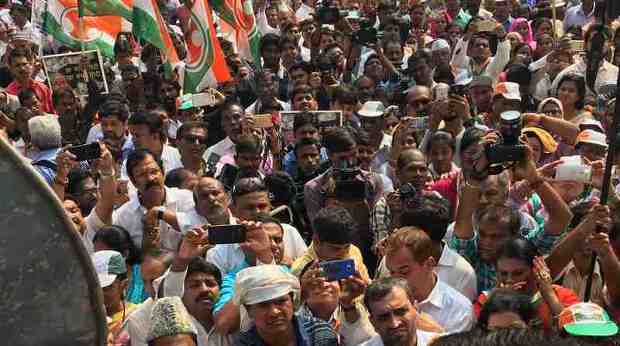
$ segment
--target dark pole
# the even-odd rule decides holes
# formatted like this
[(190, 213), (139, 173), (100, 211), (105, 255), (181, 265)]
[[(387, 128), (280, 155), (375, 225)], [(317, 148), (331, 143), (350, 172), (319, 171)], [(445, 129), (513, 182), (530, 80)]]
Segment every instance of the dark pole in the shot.
[[(608, 196), (610, 188), (612, 167), (613, 167), (614, 156), (616, 151), (614, 139), (618, 131), (620, 115), (620, 106), (616, 104), (614, 116), (612, 120), (611, 129), (608, 133), (611, 137), (607, 154), (602, 188), (601, 189), (600, 205), (606, 205), (608, 201)], [(597, 260), (597, 254), (593, 252), (587, 279), (584, 295), (584, 301), (589, 301), (591, 296), (592, 283), (593, 283), (594, 268)], [(620, 88), (616, 88), (616, 100), (620, 100)], [(607, 4), (608, 6), (612, 4), (614, 0), (608, 0)], [(616, 47), (616, 51), (620, 50), (620, 43)], [(620, 73), (618, 79), (617, 85), (620, 85)], [(593, 40), (591, 49), (595, 49)], [(603, 231), (601, 229), (597, 228), (597, 232)], [(604, 25), (605, 20), (601, 21)], [(599, 33), (594, 33), (594, 35), (601, 34)]]

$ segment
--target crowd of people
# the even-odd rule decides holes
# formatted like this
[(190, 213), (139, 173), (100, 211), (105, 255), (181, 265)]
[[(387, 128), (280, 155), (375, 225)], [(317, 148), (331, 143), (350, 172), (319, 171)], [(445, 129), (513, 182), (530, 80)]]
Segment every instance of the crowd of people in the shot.
[[(609, 156), (608, 149), (620, 147), (620, 133), (614, 131), (615, 91), (618, 78), (620, 23), (600, 18), (594, 0), (447, 0), (443, 1), (341, 0), (258, 0), (252, 5), (260, 38), (258, 62), (243, 54), (225, 37), (219, 37), (232, 78), (194, 95), (182, 91), (182, 68), (165, 69), (158, 49), (125, 33), (114, 43), (115, 58), (104, 64), (109, 90), (105, 93), (83, 73), (89, 95), (79, 95), (69, 84), (51, 89), (41, 65), (41, 54), (67, 52), (71, 49), (45, 39), (29, 21), (30, 3), (0, 1), (0, 127), (2, 134), (55, 192), (91, 257), (103, 293), (109, 345), (253, 346), (392, 345), (619, 345), (620, 298), (620, 150)], [(158, 0), (181, 61), (187, 57), (184, 35), (192, 22), (184, 3)], [(321, 123), (322, 110), (338, 115), (337, 125)], [(603, 180), (608, 160), (613, 166), (610, 183)], [(293, 115), (288, 135), (283, 116)]]

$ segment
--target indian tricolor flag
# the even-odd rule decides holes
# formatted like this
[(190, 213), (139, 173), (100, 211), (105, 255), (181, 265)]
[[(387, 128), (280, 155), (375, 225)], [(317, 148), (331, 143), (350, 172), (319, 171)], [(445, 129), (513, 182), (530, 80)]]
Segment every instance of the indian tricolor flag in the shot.
[(219, 23), (220, 31), (225, 39), (232, 42), (238, 53), (245, 58), (253, 60), (257, 66), (261, 66), (259, 49), (260, 39), (260, 33), (257, 28), (253, 9), (252, 0), (211, 0), (210, 3), (220, 19)]
[(215, 87), (220, 82), (228, 81), (231, 78), (226, 61), (218, 40), (215, 36), (216, 31), (213, 22), (212, 12), (207, 0), (196, 0), (192, 5), (190, 12), (189, 30), (186, 34), (186, 42), (188, 49), (188, 55), (185, 69), (184, 84), (183, 88), (185, 93), (197, 93), (202, 91), (208, 87)]
[(171, 38), (169, 34), (169, 30), (164, 21), (160, 13), (156, 0), (133, 0), (133, 32), (136, 37), (146, 40), (158, 48), (162, 50), (163, 56), (166, 59), (166, 63), (173, 66), (180, 62)]
[(79, 0), (82, 7), (84, 16), (120, 16), (131, 22), (132, 20), (132, 14), (133, 0)]
[(131, 30), (131, 23), (122, 17), (116, 16), (82, 17), (83, 30), (80, 30), (79, 11), (79, 0), (47, 0), (45, 10), (43, 13), (43, 23), (42, 27), (43, 31), (50, 35), (60, 42), (72, 48), (77, 49), (83, 47), (87, 50), (94, 49), (99, 49), (104, 56), (114, 57), (114, 53), (113, 49), (116, 37), (120, 31), (124, 31)]

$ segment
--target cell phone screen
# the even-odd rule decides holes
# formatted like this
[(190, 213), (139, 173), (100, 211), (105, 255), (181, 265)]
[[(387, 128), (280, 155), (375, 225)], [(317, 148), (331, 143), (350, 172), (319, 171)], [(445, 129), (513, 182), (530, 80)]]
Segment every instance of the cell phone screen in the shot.
[(95, 142), (90, 144), (74, 146), (67, 148), (69, 152), (76, 156), (77, 161), (85, 161), (99, 159), (101, 156), (101, 149), (98, 143)]
[(213, 225), (207, 227), (209, 243), (212, 244), (235, 244), (242, 243), (246, 241), (246, 227), (242, 225)]

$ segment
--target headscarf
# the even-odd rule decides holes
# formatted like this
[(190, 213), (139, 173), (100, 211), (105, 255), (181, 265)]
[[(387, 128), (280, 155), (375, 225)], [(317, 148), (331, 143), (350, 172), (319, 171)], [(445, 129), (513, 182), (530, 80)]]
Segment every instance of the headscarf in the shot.
[(545, 129), (538, 127), (525, 127), (522, 131), (523, 135), (524, 134), (530, 133), (535, 135), (540, 141), (542, 145), (543, 152), (546, 154), (552, 154), (557, 150), (558, 144), (550, 133)]
[(430, 35), (434, 38), (436, 39), (441, 32), (439, 32), (437, 27), (437, 23), (439, 19), (444, 19), (446, 23), (446, 28), (452, 21), (452, 20), (448, 14), (444, 11), (442, 11), (435, 13), (431, 14), (430, 19)]
[(526, 37), (523, 37), (523, 41), (529, 45), (533, 51), (536, 50), (536, 41), (534, 40), (533, 33), (531, 25), (527, 19), (522, 17), (513, 20), (509, 32), (517, 32), (516, 29), (520, 24), (524, 23), (526, 24), (528, 29), (528, 33)]
[(558, 99), (553, 97), (549, 97), (540, 102), (540, 103), (537, 109), (538, 113), (543, 113), (544, 106), (548, 103), (551, 102), (555, 103), (559, 108), (561, 113), (561, 119), (564, 119), (564, 112), (562, 102)]
[(288, 272), (282, 267), (278, 265), (262, 265), (247, 268), (240, 271), (237, 275), (235, 283), (235, 291), (234, 302), (238, 305), (252, 305), (268, 301), (293, 293), (294, 297), (294, 301), (297, 301), (300, 291), (300, 284), (297, 277)]

